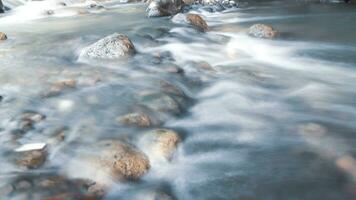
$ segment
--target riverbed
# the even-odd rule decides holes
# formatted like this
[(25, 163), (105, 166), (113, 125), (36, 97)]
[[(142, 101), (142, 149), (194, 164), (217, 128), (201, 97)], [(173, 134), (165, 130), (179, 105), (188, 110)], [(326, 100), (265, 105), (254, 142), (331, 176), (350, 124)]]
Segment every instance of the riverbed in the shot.
[[(174, 129), (182, 139), (171, 162), (151, 162), (151, 169), (138, 182), (117, 182), (111, 186), (103, 199), (154, 199), (151, 194), (160, 191), (160, 199), (182, 199), (294, 200), (350, 200), (356, 198), (356, 56), (356, 5), (274, 1), (241, 3), (240, 7), (212, 13), (205, 10), (190, 10), (203, 16), (210, 28), (209, 32), (203, 33), (193, 28), (178, 16), (171, 17), (147, 18), (144, 4), (108, 4), (103, 8), (89, 8), (85, 5), (72, 5), (66, 8), (53, 7), (54, 15), (46, 15), (46, 9), (37, 9), (35, 14), (25, 9), (8, 13), (0, 18), (0, 31), (7, 34), (8, 40), (0, 42), (0, 171), (0, 195), (7, 199), (38, 199), (44, 192), (36, 186), (36, 179), (59, 174), (71, 178), (91, 178), (87, 165), (72, 164), (71, 160), (79, 152), (94, 151), (87, 147), (103, 139), (116, 139), (128, 141), (140, 149), (144, 148), (139, 141), (142, 134), (154, 128)], [(137, 53), (134, 57), (111, 61), (92, 61), (79, 56), (82, 49), (114, 32), (127, 35), (135, 46)], [(23, 169), (12, 162), (12, 151), (24, 143), (47, 143), (51, 149), (44, 165), (36, 169)], [(156, 125), (152, 128), (128, 126), (118, 123), (117, 117), (139, 110), (154, 110)], [(15, 131), (17, 116), (26, 111), (34, 111), (45, 115), (45, 119), (24, 133)], [(271, 40), (248, 37), (247, 28), (256, 23), (270, 24), (280, 33), (278, 38)], [(53, 83), (74, 78), (77, 86), (67, 89), (56, 96), (47, 95)], [(56, 130), (64, 130), (65, 138), (61, 142), (54, 141)], [(15, 185), (24, 180), (28, 183), (21, 187)], [(51, 189), (51, 195), (63, 189)]]

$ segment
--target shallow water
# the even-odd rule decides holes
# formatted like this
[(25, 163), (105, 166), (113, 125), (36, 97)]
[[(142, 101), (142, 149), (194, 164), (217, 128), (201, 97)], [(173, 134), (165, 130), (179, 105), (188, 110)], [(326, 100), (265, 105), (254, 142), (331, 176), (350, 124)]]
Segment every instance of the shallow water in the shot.
[[(72, 157), (79, 151), (92, 151), (87, 146), (101, 139), (110, 138), (124, 139), (139, 146), (138, 139), (147, 129), (128, 127), (117, 123), (116, 117), (146, 106), (158, 111), (156, 115), (161, 127), (170, 128), (181, 134), (183, 141), (171, 163), (152, 162), (152, 169), (137, 183), (118, 183), (110, 189), (105, 199), (150, 199), (152, 191), (163, 191), (176, 199), (210, 199), (273, 200), (277, 199), (330, 200), (350, 200), (356, 198), (355, 122), (356, 114), (356, 76), (355, 65), (356, 42), (355, 5), (333, 4), (310, 4), (279, 1), (263, 2), (249, 2), (240, 8), (219, 13), (198, 12), (206, 19), (211, 28), (210, 32), (203, 34), (186, 25), (180, 16), (148, 19), (144, 12), (145, 6), (140, 4), (126, 5), (108, 4), (107, 9), (91, 9), (90, 13), (77, 15), (77, 9), (83, 9), (83, 5), (74, 5), (68, 8), (61, 8), (52, 16), (45, 16), (42, 11), (26, 20), (18, 20), (20, 16), (28, 16), (28, 11), (10, 13), (0, 19), (0, 30), (8, 35), (9, 39), (0, 44), (0, 95), (4, 96), (0, 104), (0, 127), (1, 185), (4, 189), (10, 183), (22, 177), (30, 180), (50, 174), (64, 173), (70, 177), (89, 176), (87, 166), (81, 165), (70, 166)], [(81, 49), (98, 40), (115, 32), (126, 34), (130, 37), (139, 53), (132, 58), (109, 62), (90, 61), (79, 57)], [(23, 143), (52, 141), (54, 130), (66, 127), (66, 137), (64, 142), (51, 145), (49, 157), (44, 166), (35, 170), (25, 170), (11, 163), (11, 151)], [(20, 136), (14, 136), (14, 126), (17, 116), (26, 109), (46, 114), (46, 119), (31, 130)], [(273, 25), (281, 34), (277, 40), (264, 40), (251, 38), (246, 35), (246, 29), (254, 23), (265, 23)], [(58, 96), (47, 98), (42, 97), (54, 81), (75, 78), (79, 85)], [(169, 95), (154, 102), (141, 96), (146, 93), (167, 94), (167, 83), (178, 88), (179, 95)], [(37, 199), (37, 195), (21, 190), (16, 190), (4, 199)], [(184, 75), (170, 73), (166, 70), (175, 64), (186, 70)], [(198, 66), (201, 61), (209, 63), (214, 70), (207, 70)]]

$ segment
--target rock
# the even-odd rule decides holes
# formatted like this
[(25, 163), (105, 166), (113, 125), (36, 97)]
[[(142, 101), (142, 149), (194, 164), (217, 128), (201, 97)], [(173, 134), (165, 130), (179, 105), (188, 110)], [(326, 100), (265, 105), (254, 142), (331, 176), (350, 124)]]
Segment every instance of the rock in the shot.
[(3, 0), (0, 0), (0, 13), (4, 13), (5, 11), (4, 12), (4, 7), (2, 1)]
[(17, 154), (15, 159), (17, 164), (24, 166), (30, 169), (34, 169), (39, 167), (44, 164), (45, 160), (46, 160), (47, 154), (45, 147), (41, 148), (27, 149), (25, 148), (21, 149), (21, 147), (16, 150)]
[(184, 74), (184, 69), (178, 66), (173, 66), (169, 67), (165, 70), (170, 73), (181, 74), (181, 75)]
[(173, 155), (177, 148), (177, 147), (181, 140), (179, 136), (175, 131), (167, 129), (157, 129), (148, 133), (140, 139), (140, 146), (144, 147), (144, 149), (148, 152), (146, 152), (150, 157), (168, 160), (168, 161), (172, 159)]
[[(111, 187), (110, 186), (114, 181), (131, 180), (137, 180), (145, 174), (150, 168), (150, 162), (146, 155), (135, 147), (129, 144), (116, 140), (104, 140), (93, 144), (91, 152), (76, 156), (68, 166), (74, 169), (69, 169), (69, 171), (73, 171), (78, 177), (91, 179), (94, 183), (99, 185), (90, 189), (92, 193), (100, 192), (101, 188)], [(78, 165), (82, 169), (78, 172)], [(91, 187), (94, 184), (90, 184)]]
[(174, 95), (162, 92), (150, 91), (151, 90), (147, 91), (143, 91), (139, 94), (140, 98), (139, 102), (143, 102), (141, 103), (146, 106), (150, 109), (156, 112), (170, 113), (173, 114), (181, 114), (182, 111), (181, 107), (179, 103), (183, 101), (178, 101), (178, 100), (182, 99), (181, 96)]
[(200, 15), (194, 14), (187, 14), (186, 17), (186, 19), (188, 22), (189, 23), (195, 27), (199, 30), (204, 32), (208, 31), (209, 28), (206, 22)]
[(0, 33), (0, 41), (5, 40), (7, 39), (7, 35), (5, 33), (1, 32)]
[(181, 0), (151, 0), (153, 1), (148, 1), (149, 4), (146, 10), (148, 17), (155, 17), (168, 16), (176, 14), (181, 11), (182, 7), (184, 6), (184, 2)]
[(262, 24), (256, 24), (252, 26), (251, 26), (248, 31), (248, 35), (252, 36), (252, 37), (268, 39), (272, 39), (276, 37), (277, 37), (278, 33), (274, 28), (268, 25)]
[(197, 62), (197, 66), (202, 69), (206, 71), (210, 71), (215, 72), (217, 71), (207, 62), (203, 61), (198, 63)]
[(117, 121), (126, 125), (134, 125), (142, 127), (148, 127), (152, 125), (152, 121), (149, 116), (144, 114), (138, 113), (130, 113), (128, 114), (118, 118)]
[(42, 96), (45, 97), (51, 97), (60, 95), (63, 91), (70, 89), (74, 89), (76, 87), (77, 83), (77, 81), (73, 79), (66, 79), (68, 80), (63, 80), (53, 83), (54, 84), (50, 87), (49, 91), (45, 92), (46, 93)]
[(19, 120), (18, 125), (20, 130), (25, 132), (33, 128), (34, 125), (42, 121), (46, 118), (46, 116), (37, 112), (33, 111), (28, 111), (23, 113), (22, 113)]
[(136, 51), (134, 46), (130, 39), (125, 35), (115, 33), (111, 35), (110, 35), (83, 49), (81, 53), (81, 56), (97, 59), (117, 59), (121, 57), (134, 55)]

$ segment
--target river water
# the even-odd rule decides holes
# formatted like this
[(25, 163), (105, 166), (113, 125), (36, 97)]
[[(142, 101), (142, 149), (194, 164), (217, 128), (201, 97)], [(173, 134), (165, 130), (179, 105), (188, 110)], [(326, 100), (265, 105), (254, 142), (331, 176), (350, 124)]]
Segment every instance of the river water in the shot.
[[(0, 94), (3, 98), (0, 103), (0, 186), (6, 188), (8, 184), (23, 177), (30, 180), (53, 173), (60, 173), (70, 165), (68, 161), (79, 147), (104, 138), (124, 138), (134, 143), (146, 129), (124, 126), (116, 122), (115, 118), (146, 104), (160, 111), (156, 113), (160, 126), (175, 130), (181, 135), (182, 141), (172, 161), (168, 163), (153, 163), (149, 172), (138, 182), (116, 183), (108, 192), (105, 199), (153, 199), (148, 193), (152, 190), (164, 191), (175, 199), (301, 200), (350, 200), (356, 198), (356, 56), (356, 7), (351, 4), (315, 4), (292, 1), (281, 1), (243, 2), (239, 8), (217, 13), (195, 10), (205, 18), (211, 29), (208, 33), (200, 33), (185, 23), (181, 16), (157, 18), (146, 18), (144, 4), (106, 4), (107, 9), (88, 9), (80, 3), (63, 8), (51, 0), (47, 5), (34, 2), (0, 17), (0, 31), (8, 34), (8, 40), (0, 43)], [(81, 49), (102, 38), (116, 32), (128, 35), (139, 53), (132, 58), (109, 62), (94, 62), (79, 57)], [(13, 164), (9, 152), (21, 144), (51, 141), (53, 131), (62, 127), (66, 127), (66, 138), (64, 142), (53, 145), (45, 165), (38, 169), (25, 170)], [(15, 118), (26, 109), (46, 114), (46, 119), (28, 132), (19, 136), (13, 132)], [(256, 23), (270, 24), (281, 33), (276, 40), (266, 40), (251, 38), (246, 35), (247, 28)], [(58, 96), (44, 98), (43, 94), (53, 82), (68, 78), (77, 80), (77, 87), (64, 92)], [(1, 199), (37, 199), (36, 190), (20, 190), (13, 190), (7, 197), (3, 192)], [(65, 171), (67, 176), (75, 177), (87, 167), (79, 165)], [(140, 97), (148, 91), (163, 97), (152, 101)], [(167, 96), (167, 87), (179, 93), (173, 100)], [(184, 74), (171, 73), (172, 66), (178, 66), (185, 70)], [(54, 10), (54, 15), (46, 16), (46, 11), (49, 7)]]

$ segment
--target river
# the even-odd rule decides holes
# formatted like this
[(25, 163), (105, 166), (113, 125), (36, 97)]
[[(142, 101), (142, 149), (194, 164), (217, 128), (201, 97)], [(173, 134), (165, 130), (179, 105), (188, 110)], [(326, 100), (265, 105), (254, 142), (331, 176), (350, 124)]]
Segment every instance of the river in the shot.
[[(150, 171), (137, 182), (116, 182), (105, 195), (105, 199), (152, 199), (150, 191), (161, 191), (171, 197), (161, 197), (157, 199), (198, 200), (234, 199), (241, 200), (349, 200), (356, 198), (356, 31), (356, 8), (354, 4), (322, 3), (307, 3), (300, 1), (256, 1), (242, 2), (239, 8), (212, 13), (202, 10), (191, 10), (205, 18), (210, 28), (210, 32), (202, 33), (189, 26), (178, 16), (172, 17), (146, 18), (144, 4), (128, 4), (106, 3), (106, 9), (89, 8), (80, 4), (71, 4), (63, 9), (55, 0), (48, 3), (33, 2), (9, 12), (0, 18), (0, 31), (7, 34), (8, 39), (0, 43), (0, 170), (0, 186), (6, 191), (7, 186), (23, 178), (33, 184), (24, 188), (13, 186), (10, 193), (2, 193), (1, 199), (38, 199), (42, 192), (31, 181), (50, 174), (64, 173), (69, 177), (74, 177), (87, 170), (85, 165), (69, 166), (69, 161), (78, 150), (92, 151), (84, 147), (101, 139), (109, 138), (126, 139), (141, 149), (138, 139), (147, 129), (128, 126), (117, 123), (117, 117), (145, 106), (158, 110), (156, 114), (160, 126), (177, 131), (183, 139), (173, 159), (169, 163), (152, 162)], [(96, 41), (115, 32), (128, 35), (138, 52), (134, 57), (117, 61), (94, 62), (80, 57), (81, 50)], [(53, 131), (65, 126), (66, 136), (63, 142), (53, 145), (44, 166), (38, 169), (24, 170), (11, 161), (11, 151), (22, 144), (37, 142), (50, 143)], [(46, 114), (46, 119), (24, 134), (14, 132), (14, 122), (18, 115), (28, 110)], [(281, 33), (275, 40), (256, 39), (246, 35), (247, 28), (256, 23), (270, 24)], [(43, 94), (49, 89), (52, 83), (64, 79), (75, 79), (78, 86), (69, 89), (57, 96), (45, 98)], [(184, 74), (171, 72), (177, 65), (184, 70)], [(145, 93), (153, 93), (160, 98), (146, 99)], [(53, 15), (46, 15), (48, 8), (55, 10)], [(173, 95), (168, 95), (167, 88), (174, 88)]]

